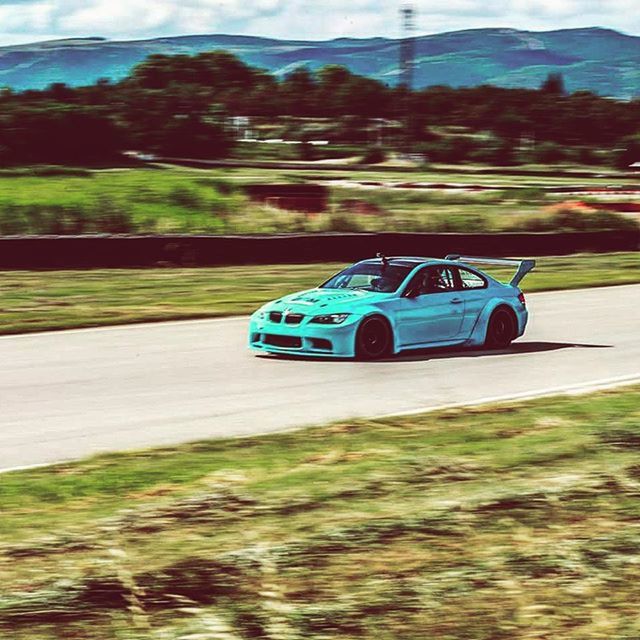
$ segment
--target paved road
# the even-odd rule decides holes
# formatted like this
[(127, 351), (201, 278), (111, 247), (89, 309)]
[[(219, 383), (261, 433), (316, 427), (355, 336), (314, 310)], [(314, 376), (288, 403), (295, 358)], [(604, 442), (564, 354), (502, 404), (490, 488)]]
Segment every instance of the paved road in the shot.
[(529, 393), (623, 377), (640, 376), (640, 285), (537, 294), (528, 297), (532, 317), (527, 334), (507, 351), (499, 353), (460, 350), (418, 353), (381, 362), (367, 363), (283, 359), (250, 355), (245, 349), (246, 318), (134, 326), (0, 338), (0, 469), (70, 459), (97, 452), (173, 443), (209, 437), (259, 433), (349, 417), (378, 415)]

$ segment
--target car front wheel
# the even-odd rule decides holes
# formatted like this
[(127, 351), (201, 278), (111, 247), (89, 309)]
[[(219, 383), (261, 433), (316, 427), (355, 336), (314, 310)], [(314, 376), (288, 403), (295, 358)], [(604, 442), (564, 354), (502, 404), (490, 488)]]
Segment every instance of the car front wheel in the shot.
[(381, 317), (374, 316), (367, 318), (361, 323), (356, 336), (356, 357), (361, 360), (372, 360), (382, 358), (389, 355), (392, 349), (392, 337), (391, 330), (387, 322)]

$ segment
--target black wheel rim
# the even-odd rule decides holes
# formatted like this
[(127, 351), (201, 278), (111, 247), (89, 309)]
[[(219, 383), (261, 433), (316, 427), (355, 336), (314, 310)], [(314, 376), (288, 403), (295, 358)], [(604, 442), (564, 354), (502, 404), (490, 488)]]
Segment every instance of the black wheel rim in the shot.
[(494, 344), (501, 345), (507, 344), (512, 338), (512, 325), (511, 318), (505, 313), (499, 313), (494, 318), (492, 325), (492, 337)]
[(377, 357), (382, 355), (387, 351), (389, 341), (387, 328), (382, 321), (373, 319), (365, 322), (361, 330), (360, 339), (360, 344), (363, 354), (369, 357)]

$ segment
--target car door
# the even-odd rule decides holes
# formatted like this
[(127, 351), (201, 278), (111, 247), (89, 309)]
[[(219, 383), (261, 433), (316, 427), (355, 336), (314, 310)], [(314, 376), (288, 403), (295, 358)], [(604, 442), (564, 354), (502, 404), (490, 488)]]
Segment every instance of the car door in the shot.
[(460, 294), (464, 302), (464, 317), (461, 330), (461, 337), (466, 338), (470, 336), (483, 309), (487, 302), (487, 292), (488, 282), (483, 276), (475, 271), (461, 267), (457, 268), (458, 273)]
[(403, 346), (443, 342), (454, 340), (460, 333), (464, 315), (464, 302), (456, 285), (456, 280), (453, 268), (443, 265), (433, 265), (424, 268), (412, 279), (398, 305), (396, 317), (397, 318), (399, 342)]

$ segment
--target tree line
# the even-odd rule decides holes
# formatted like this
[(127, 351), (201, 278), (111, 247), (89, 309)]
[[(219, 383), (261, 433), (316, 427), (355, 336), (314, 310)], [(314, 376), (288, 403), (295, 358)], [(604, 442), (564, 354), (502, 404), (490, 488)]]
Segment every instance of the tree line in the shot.
[(230, 116), (246, 116), (269, 119), (284, 116), (313, 119), (327, 119), (342, 126), (335, 128), (335, 142), (369, 143), (371, 123), (384, 120), (400, 123), (386, 143), (410, 150), (431, 150), (432, 158), (459, 162), (473, 156), (474, 141), (467, 135), (444, 139), (432, 130), (439, 127), (461, 127), (467, 132), (489, 132), (494, 149), (484, 147), (487, 162), (502, 156), (510, 149), (529, 144), (553, 161), (553, 151), (567, 146), (625, 151), (624, 162), (639, 150), (637, 134), (640, 130), (640, 100), (625, 102), (604, 98), (589, 92), (565, 94), (561, 77), (551, 75), (539, 90), (498, 88), (493, 86), (454, 89), (443, 85), (412, 92), (351, 73), (346, 67), (330, 65), (315, 71), (299, 67), (281, 79), (248, 65), (226, 52), (212, 52), (191, 56), (152, 55), (121, 82), (98, 81), (94, 85), (76, 88), (57, 83), (44, 90), (15, 93), (6, 89), (0, 93), (0, 161), (4, 163), (79, 163), (107, 161), (128, 149), (160, 154), (196, 157), (221, 157), (230, 154), (235, 138), (228, 124)]

